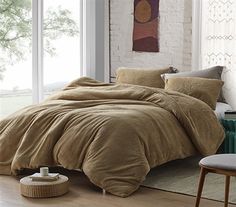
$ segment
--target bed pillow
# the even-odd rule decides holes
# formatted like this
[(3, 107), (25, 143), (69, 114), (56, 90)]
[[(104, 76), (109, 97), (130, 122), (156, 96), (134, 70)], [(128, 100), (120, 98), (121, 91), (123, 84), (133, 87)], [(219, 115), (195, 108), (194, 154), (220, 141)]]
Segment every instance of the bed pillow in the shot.
[(210, 106), (215, 111), (217, 99), (219, 95), (224, 82), (220, 80), (201, 78), (183, 77), (185, 78), (171, 78), (166, 80), (165, 83), (165, 89), (180, 92), (185, 94), (196, 98), (204, 102)]
[[(214, 79), (221, 80), (222, 70), (223, 72), (224, 67), (222, 66), (216, 66), (203, 70), (194, 71), (182, 72), (174, 74), (163, 74), (162, 77), (165, 80), (172, 78), (181, 77), (196, 77), (203, 78)], [(218, 99), (219, 102), (225, 102), (222, 91), (221, 91), (219, 96)]]
[(116, 73), (117, 73), (116, 79), (116, 83), (120, 84), (121, 83), (138, 85), (151, 87), (160, 88), (164, 88), (165, 84), (163, 79), (161, 78), (161, 74), (168, 73), (174, 73), (175, 71), (175, 69), (171, 67), (163, 69), (147, 69), (127, 68), (121, 68), (117, 69)]

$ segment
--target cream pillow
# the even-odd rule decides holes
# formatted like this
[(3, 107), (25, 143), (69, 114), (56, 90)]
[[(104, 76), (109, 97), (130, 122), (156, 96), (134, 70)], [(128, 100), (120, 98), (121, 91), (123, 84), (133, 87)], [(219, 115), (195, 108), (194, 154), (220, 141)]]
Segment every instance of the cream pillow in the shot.
[(145, 86), (159, 88), (164, 88), (165, 84), (163, 79), (161, 78), (161, 74), (168, 73), (173, 73), (176, 71), (171, 67), (163, 69), (147, 69), (127, 68), (121, 68), (117, 69), (116, 73), (117, 73), (116, 79), (116, 83), (120, 84), (124, 83), (127, 84), (131, 84)]
[(220, 93), (222, 87), (224, 83), (223, 81), (214, 79), (199, 78), (183, 77), (181, 78), (171, 78), (166, 80), (165, 89), (180, 92), (185, 94), (196, 98), (204, 102), (210, 106), (214, 111), (216, 107), (216, 103)]

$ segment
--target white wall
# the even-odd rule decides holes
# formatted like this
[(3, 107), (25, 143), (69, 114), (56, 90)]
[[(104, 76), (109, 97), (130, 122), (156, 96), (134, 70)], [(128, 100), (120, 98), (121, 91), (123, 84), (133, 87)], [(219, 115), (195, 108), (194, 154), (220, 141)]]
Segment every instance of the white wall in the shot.
[(162, 68), (170, 65), (182, 70), (191, 70), (191, 55), (192, 33), (192, 0), (160, 0), (160, 53), (136, 52), (132, 51), (133, 18), (133, 8), (134, 0), (111, 0), (111, 17), (110, 21), (111, 25), (111, 66), (112, 76), (115, 76), (115, 71), (119, 66), (136, 67), (152, 67)]

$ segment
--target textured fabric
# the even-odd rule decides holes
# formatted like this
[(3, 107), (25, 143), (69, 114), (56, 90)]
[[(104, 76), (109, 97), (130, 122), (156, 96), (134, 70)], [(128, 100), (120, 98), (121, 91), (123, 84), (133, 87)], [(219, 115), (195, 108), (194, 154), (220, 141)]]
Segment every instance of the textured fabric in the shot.
[(62, 166), (68, 169), (81, 169), (94, 184), (115, 195), (124, 197), (129, 195), (137, 189), (151, 168), (171, 160), (188, 157), (198, 152), (204, 155), (214, 154), (224, 139), (224, 131), (210, 107), (198, 100), (180, 93), (140, 86), (122, 84), (118, 85), (105, 84), (86, 78), (82, 78), (67, 86), (64, 91), (59, 92), (40, 104), (27, 107), (0, 121), (0, 174), (15, 174), (23, 168), (36, 168), (40, 166)]
[[(186, 72), (181, 72), (174, 74), (163, 74), (162, 77), (165, 80), (172, 78), (181, 77), (195, 77), (211, 79), (216, 79), (221, 80), (221, 75), (224, 68), (225, 67), (220, 66), (216, 66), (203, 70), (192, 71)], [(222, 91), (221, 91), (220, 95), (218, 99), (219, 102), (225, 102)]]
[(220, 91), (224, 83), (223, 81), (219, 80), (208, 79), (202, 78), (191, 78), (187, 77), (185, 78), (174, 78), (168, 79), (166, 80), (165, 89), (177, 91), (196, 98), (204, 102), (210, 106), (215, 111), (217, 99), (220, 93)]
[(214, 111), (218, 119), (219, 120), (223, 119), (225, 115), (225, 112), (229, 110), (232, 110), (232, 107), (228, 104), (220, 102), (217, 102), (215, 111)]
[(161, 74), (168, 73), (172, 73), (175, 71), (171, 68), (161, 69), (147, 69), (123, 68), (119, 68), (117, 71), (117, 83), (133, 84), (136, 85), (146, 86), (158, 88), (164, 88), (165, 83), (161, 77)]
[(236, 154), (216, 154), (218, 155), (214, 155), (206, 157), (201, 160), (200, 159), (200, 164), (206, 167), (213, 168), (221, 169), (226, 170), (232, 170), (232, 171), (236, 170)]
[(133, 39), (133, 51), (150, 52), (159, 52), (159, 23), (160, 25), (159, 18), (159, 1), (161, 0), (144, 0), (146, 1), (140, 0), (134, 0), (134, 13)]
[(219, 0), (215, 1), (209, 0), (203, 0), (201, 5), (202, 7), (202, 19), (200, 16), (201, 22), (201, 31), (202, 37), (201, 52), (200, 59), (199, 63), (205, 68), (210, 67), (214, 65), (221, 65), (225, 66), (228, 70), (223, 71), (223, 78), (226, 84), (223, 90), (223, 94), (228, 103), (230, 103), (235, 110), (236, 108), (236, 100), (235, 96), (236, 86), (235, 82), (236, 78), (236, 19), (236, 0)]
[(179, 77), (197, 77), (201, 78), (216, 79), (221, 80), (221, 75), (224, 67), (220, 66), (216, 66), (214, 67), (208, 68), (208, 69), (192, 71), (185, 72), (181, 72), (174, 74), (163, 74), (162, 78), (165, 80), (167, 79)]

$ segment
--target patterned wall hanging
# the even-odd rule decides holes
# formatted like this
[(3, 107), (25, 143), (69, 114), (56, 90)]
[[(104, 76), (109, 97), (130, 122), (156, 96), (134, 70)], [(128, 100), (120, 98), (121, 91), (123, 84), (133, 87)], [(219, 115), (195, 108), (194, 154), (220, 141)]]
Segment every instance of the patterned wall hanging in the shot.
[(152, 52), (159, 52), (159, 41), (158, 37), (159, 23), (159, 0), (134, 0), (134, 20), (133, 41), (133, 51)]

